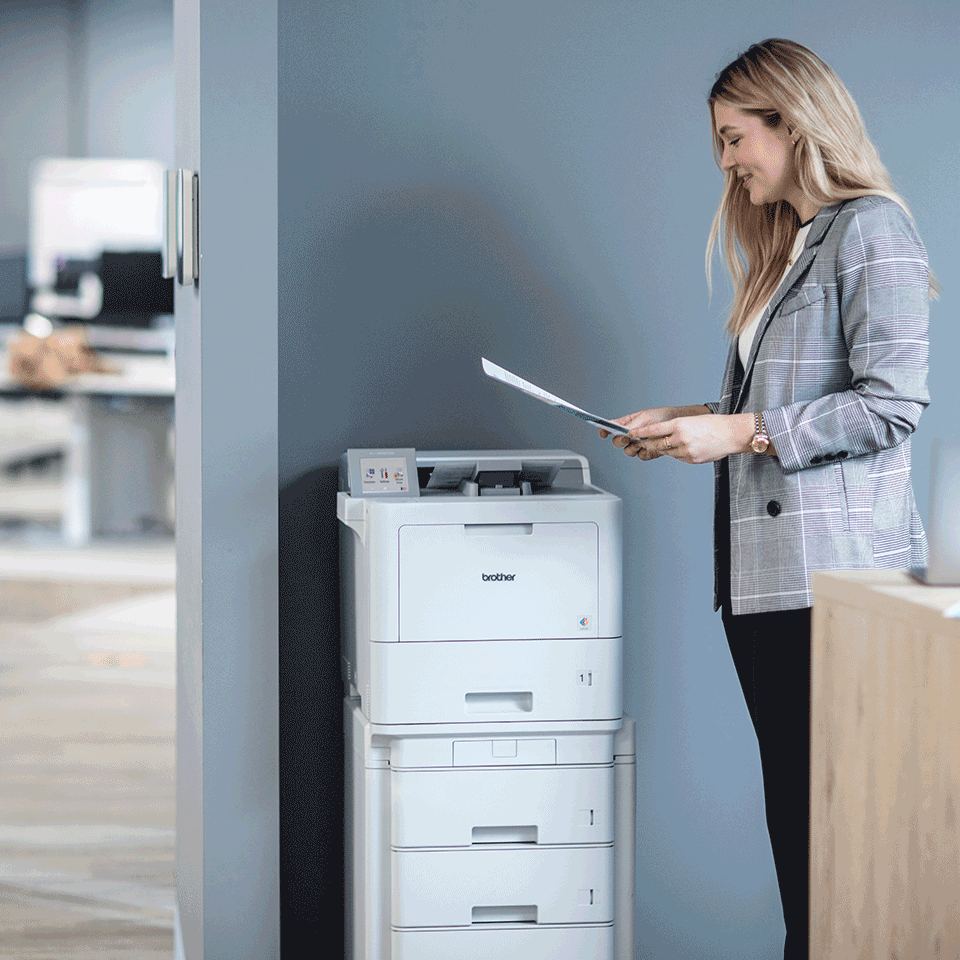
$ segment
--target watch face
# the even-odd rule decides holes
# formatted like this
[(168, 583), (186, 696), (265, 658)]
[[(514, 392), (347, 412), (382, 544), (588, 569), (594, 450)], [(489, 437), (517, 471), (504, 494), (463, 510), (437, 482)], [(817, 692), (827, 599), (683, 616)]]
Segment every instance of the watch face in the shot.
[(764, 453), (769, 445), (769, 438), (762, 436), (755, 436), (751, 443), (751, 446), (754, 452), (758, 453)]

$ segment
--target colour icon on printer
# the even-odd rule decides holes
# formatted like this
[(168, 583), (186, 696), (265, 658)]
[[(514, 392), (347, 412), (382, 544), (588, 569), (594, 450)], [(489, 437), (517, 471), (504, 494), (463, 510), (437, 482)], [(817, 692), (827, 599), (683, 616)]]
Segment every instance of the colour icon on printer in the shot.
[(586, 629), (589, 625), (589, 618), (584, 616), (579, 622), (580, 627)]

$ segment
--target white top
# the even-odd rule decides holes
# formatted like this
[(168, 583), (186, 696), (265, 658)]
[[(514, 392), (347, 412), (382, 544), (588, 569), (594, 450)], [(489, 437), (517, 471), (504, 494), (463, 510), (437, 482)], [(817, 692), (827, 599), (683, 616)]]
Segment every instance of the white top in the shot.
[[(741, 362), (746, 367), (755, 335), (762, 317), (776, 293), (776, 289), (773, 295), (762, 305), (749, 323), (740, 334), (738, 346)], [(803, 250), (812, 222), (812, 220), (800, 228), (797, 235), (784, 273), (777, 285), (777, 289), (786, 277)]]

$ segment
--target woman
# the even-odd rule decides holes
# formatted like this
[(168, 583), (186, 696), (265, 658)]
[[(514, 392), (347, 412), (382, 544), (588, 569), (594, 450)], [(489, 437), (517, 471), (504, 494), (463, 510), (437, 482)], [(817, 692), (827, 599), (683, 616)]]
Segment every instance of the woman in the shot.
[(715, 599), (759, 742), (768, 823), (786, 924), (785, 958), (808, 957), (809, 715), (811, 571), (829, 569), (922, 567), (927, 547), (911, 485), (910, 437), (927, 403), (928, 301), (935, 288), (924, 250), (903, 200), (896, 195), (850, 96), (834, 72), (809, 50), (791, 41), (772, 39), (753, 46), (720, 73), (708, 97), (716, 155), (726, 181), (707, 247), (708, 283), (711, 252), (720, 230), (736, 293), (728, 326), (733, 339), (717, 403), (643, 410), (617, 420), (631, 431), (612, 440), (625, 454), (646, 461), (665, 455), (690, 463), (715, 462), (717, 493), (715, 519)]

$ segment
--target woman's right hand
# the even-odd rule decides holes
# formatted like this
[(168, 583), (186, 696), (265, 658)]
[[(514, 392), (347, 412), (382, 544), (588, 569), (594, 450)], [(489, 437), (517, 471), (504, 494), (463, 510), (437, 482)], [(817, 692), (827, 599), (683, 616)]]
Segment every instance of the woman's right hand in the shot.
[(663, 442), (656, 442), (652, 439), (648, 442), (642, 434), (645, 427), (686, 416), (704, 415), (710, 412), (704, 405), (683, 407), (662, 407), (645, 410), (617, 418), (612, 421), (628, 428), (633, 436), (614, 434), (600, 427), (599, 434), (602, 439), (612, 435), (614, 446), (623, 449), (626, 456), (634, 456), (642, 460), (652, 460), (664, 455)]
[[(673, 419), (680, 415), (680, 408), (672, 407), (662, 407), (641, 411), (617, 418), (612, 421), (626, 427), (632, 431), (641, 431), (645, 427)], [(598, 434), (604, 439), (609, 436), (613, 437), (613, 445), (624, 450), (625, 455), (634, 456), (642, 460), (651, 460), (663, 455), (662, 451), (656, 451), (653, 446), (645, 443), (641, 432), (633, 438), (618, 434), (613, 434), (601, 427)]]

